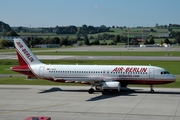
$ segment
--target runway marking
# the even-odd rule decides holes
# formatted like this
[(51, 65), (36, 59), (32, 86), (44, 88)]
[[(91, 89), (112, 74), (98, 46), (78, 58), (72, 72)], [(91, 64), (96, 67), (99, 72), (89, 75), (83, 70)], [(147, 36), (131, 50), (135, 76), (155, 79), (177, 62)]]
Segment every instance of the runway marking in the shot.
[(67, 105), (70, 103), (65, 103), (63, 104), (57, 104), (48, 106), (44, 106), (32, 108), (23, 109), (19, 110), (9, 110), (1, 112), (0, 113), (1, 114), (7, 114), (17, 112), (22, 112), (34, 110), (45, 108), (50, 108), (58, 106), (62, 106)]

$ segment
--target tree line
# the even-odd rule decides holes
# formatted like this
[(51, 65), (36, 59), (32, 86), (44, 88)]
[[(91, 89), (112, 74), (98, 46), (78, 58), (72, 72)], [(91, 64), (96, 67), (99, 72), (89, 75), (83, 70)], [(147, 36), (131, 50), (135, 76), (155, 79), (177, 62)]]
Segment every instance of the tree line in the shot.
[[(32, 37), (25, 40), (26, 44), (30, 47), (35, 47), (35, 45), (44, 44), (54, 44), (65, 45), (65, 46), (74, 44), (83, 45), (115, 45), (118, 43), (123, 43), (126, 45), (139, 45), (139, 42), (137, 38), (129, 37), (129, 42), (127, 36), (119, 35), (119, 34), (117, 35), (104, 33), (102, 34), (95, 35), (93, 36), (89, 36), (88, 38), (88, 34), (83, 34), (80, 38), (77, 34), (76, 38), (64, 37), (45, 38), (41, 37)], [(180, 32), (175, 32), (171, 35), (176, 39), (173, 41), (171, 41), (167, 38), (164, 39), (164, 41), (161, 41), (161, 44), (165, 43), (169, 44), (173, 44), (180, 43)], [(13, 42), (8, 40), (2, 39), (0, 39), (0, 48), (6, 48), (14, 46)], [(145, 44), (155, 44), (154, 37), (155, 36), (150, 36), (147, 38), (143, 40), (145, 41), (141, 41)], [(9, 34), (12, 33), (14, 33), (10, 35), (17, 35), (13, 32), (9, 32)], [(110, 40), (113, 42), (108, 43), (105, 41)]]
[(10, 32), (12, 29), (9, 25), (1, 21), (0, 22), (0, 32)]
[[(130, 45), (139, 45), (139, 43), (138, 38), (130, 37), (128, 39), (127, 35), (114, 34), (110, 34), (109, 32), (113, 32), (114, 31), (110, 31), (110, 27), (106, 27), (105, 25), (101, 25), (100, 27), (96, 27), (92, 26), (82, 25), (82, 27), (77, 27), (72, 25), (72, 26), (61, 27), (57, 26), (56, 25), (55, 29), (51, 28), (42, 28), (44, 29), (53, 31), (57, 33), (58, 34), (75, 34), (75, 38), (69, 37), (56, 37), (52, 38), (48, 37), (49, 38), (37, 37), (32, 37), (27, 39), (26, 42), (27, 43), (29, 47), (33, 47), (38, 44), (50, 44), (69, 45), (76, 44), (83, 45), (81, 44), (90, 45), (115, 45), (118, 43), (122, 43)], [(180, 32), (171, 31), (169, 37), (174, 38), (176, 39), (173, 41), (171, 41), (167, 38), (164, 39), (161, 43), (173, 44), (180, 43)], [(10, 29), (9, 25), (4, 23), (0, 21), (0, 25), (2, 25), (4, 29), (5, 28), (6, 28), (2, 33), (3, 36), (20, 36), (14, 30)], [(154, 37), (155, 36), (150, 35), (150, 36), (144, 39), (144, 41), (141, 41), (145, 44), (155, 44)], [(4, 39), (0, 39), (0, 47), (2, 48), (12, 46), (13, 43), (9, 41), (7, 43)], [(168, 27), (179, 27), (180, 25), (176, 24), (170, 24)], [(107, 40), (111, 40), (113, 42), (106, 42)], [(162, 26), (157, 24), (156, 23), (156, 27)], [(149, 30), (152, 32), (155, 30), (151, 29)], [(22, 29), (22, 27), (21, 27), (17, 29)], [(164, 27), (167, 27), (166, 24)], [(104, 32), (108, 32), (108, 33), (104, 33)], [(118, 28), (121, 29), (123, 28)], [(95, 34), (96, 32), (96, 36)]]

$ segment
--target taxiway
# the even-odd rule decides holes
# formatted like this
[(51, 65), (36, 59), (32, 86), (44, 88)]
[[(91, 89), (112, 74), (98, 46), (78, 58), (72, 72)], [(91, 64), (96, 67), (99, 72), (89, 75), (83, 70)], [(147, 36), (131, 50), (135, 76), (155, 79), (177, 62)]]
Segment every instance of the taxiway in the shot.
[(99, 92), (95, 92), (94, 94), (88, 94), (87, 91), (89, 88), (89, 86), (56, 86), (18, 85), (0, 85), (0, 120), (22, 120), (29, 116), (40, 116), (38, 115), (50, 116), (54, 120), (101, 120), (99, 119), (108, 120), (148, 120), (180, 120), (180, 89), (155, 88), (156, 93), (149, 93), (149, 88), (134, 87), (126, 89), (122, 89), (120, 93), (109, 95), (103, 95)]
[[(177, 57), (173, 56), (69, 56), (63, 55), (59, 56), (55, 55), (37, 55), (37, 58), (41, 60), (171, 60), (169, 61), (174, 60), (179, 60), (180, 62), (180, 58), (178, 55)], [(0, 59), (17, 59), (17, 56), (15, 55), (0, 55)]]

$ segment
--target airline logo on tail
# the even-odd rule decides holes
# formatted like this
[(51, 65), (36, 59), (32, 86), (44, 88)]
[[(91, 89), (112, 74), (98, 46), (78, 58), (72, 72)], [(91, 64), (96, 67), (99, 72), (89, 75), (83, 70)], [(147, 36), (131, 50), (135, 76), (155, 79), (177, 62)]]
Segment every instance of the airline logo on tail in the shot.
[(30, 54), (24, 47), (20, 42), (16, 42), (17, 46), (21, 49), (24, 54), (30, 61), (31, 62), (35, 61), (34, 60), (34, 59)]

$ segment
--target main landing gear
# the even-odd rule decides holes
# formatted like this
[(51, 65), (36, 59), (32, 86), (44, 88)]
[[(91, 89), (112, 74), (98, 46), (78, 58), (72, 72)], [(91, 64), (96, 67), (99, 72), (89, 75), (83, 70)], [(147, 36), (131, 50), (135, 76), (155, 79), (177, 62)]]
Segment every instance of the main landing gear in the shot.
[(150, 92), (153, 93), (154, 93), (153, 85), (150, 85)]
[(88, 91), (89, 94), (93, 94), (95, 90), (92, 88), (91, 87)]

